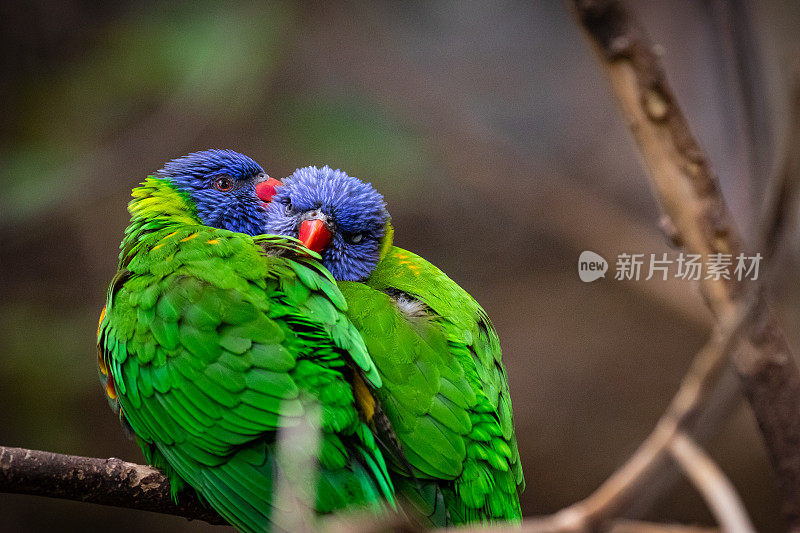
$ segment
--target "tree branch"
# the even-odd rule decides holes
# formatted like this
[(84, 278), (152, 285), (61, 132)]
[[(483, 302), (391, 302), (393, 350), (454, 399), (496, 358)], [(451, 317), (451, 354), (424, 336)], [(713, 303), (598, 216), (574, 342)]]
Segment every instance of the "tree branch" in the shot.
[(134, 464), (115, 458), (104, 459), (84, 457), (10, 447), (0, 447), (0, 492), (34, 495), (65, 499), (168, 514), (205, 521), (211, 524), (222, 525), (228, 523), (215, 512), (202, 504), (191, 490), (184, 491), (178, 505), (170, 499), (170, 487), (168, 479), (153, 467)]
[(723, 530), (729, 533), (755, 533), (755, 530), (733, 485), (709, 456), (690, 437), (681, 432), (673, 438), (670, 448), (671, 455), (681, 467), (684, 473), (701, 493)]
[[(580, 23), (593, 43), (608, 74), (615, 94), (647, 165), (654, 194), (676, 231), (676, 239), (687, 251), (707, 256), (713, 253), (738, 254), (743, 248), (705, 154), (696, 142), (667, 81), (663, 69), (638, 23), (620, 0), (573, 0)], [(800, 528), (800, 387), (800, 373), (784, 336), (759, 293), (753, 322), (748, 328), (737, 349), (734, 363), (776, 469), (783, 497), (783, 510), (793, 528)], [(711, 310), (718, 317), (730, 311), (742, 296), (743, 284), (734, 280), (710, 279), (701, 281), (701, 289)]]
[[(190, 490), (181, 494), (179, 505), (171, 501), (169, 480), (153, 467), (135, 464), (115, 458), (104, 459), (84, 457), (18, 448), (0, 446), (0, 493), (15, 493), (71, 500), (160, 513), (204, 521), (213, 525), (227, 525), (226, 521), (211, 509), (204, 506)], [(420, 533), (424, 531), (409, 513), (390, 512), (377, 516), (371, 513), (344, 513), (319, 521), (314, 530), (326, 533), (375, 533), (389, 531)], [(611, 522), (609, 531), (615, 533), (714, 533), (715, 529), (678, 525), (671, 525), (623, 520)], [(522, 529), (517, 526), (481, 526), (458, 528), (462, 533), (508, 533), (524, 531), (531, 533), (544, 533), (552, 530), (540, 527), (536, 520), (525, 522)]]

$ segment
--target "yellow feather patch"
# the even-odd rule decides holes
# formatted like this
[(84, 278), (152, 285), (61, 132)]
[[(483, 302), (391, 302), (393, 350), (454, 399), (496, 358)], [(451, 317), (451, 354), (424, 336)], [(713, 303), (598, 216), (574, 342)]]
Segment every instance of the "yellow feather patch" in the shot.
[(354, 386), (354, 397), (357, 405), (364, 415), (365, 419), (368, 423), (371, 422), (375, 412), (375, 408), (376, 404), (375, 400), (360, 374), (356, 373), (353, 384)]
[(98, 365), (100, 372), (105, 376), (109, 375), (108, 374), (108, 370), (107, 366), (104, 361), (102, 354), (102, 353), (98, 348)]
[(396, 254), (396, 257), (400, 259), (398, 263), (405, 266), (417, 277), (420, 273), (420, 269), (419, 265), (413, 263), (407, 255), (403, 253), (404, 254)]
[(207, 241), (207, 244), (217, 244), (221, 241), (217, 238), (213, 239), (211, 239)]
[(97, 332), (97, 336), (99, 337), (103, 319), (104, 319), (106, 312), (106, 306), (104, 306), (101, 311), (98, 322)]
[(98, 322), (97, 334), (98, 338), (98, 366), (100, 371), (104, 376), (108, 376), (108, 369), (103, 358), (103, 355), (99, 345), (100, 341), (100, 334), (102, 323), (104, 319), (106, 312), (106, 306), (104, 306), (101, 311), (100, 316)]
[(387, 220), (385, 227), (385, 233), (380, 245), (379, 257), (382, 261), (392, 250), (394, 230), (390, 220)]
[(109, 398), (113, 400), (117, 398), (117, 394), (116, 392), (114, 383), (113, 378), (109, 377), (109, 378), (106, 384), (106, 393)]
[(175, 235), (175, 234), (179, 232), (176, 230), (163, 237), (162, 240), (165, 240)]
[(180, 240), (180, 242), (186, 242), (195, 238), (198, 237), (198, 233), (194, 233)]
[(157, 245), (152, 248), (151, 250), (156, 250), (160, 248), (165, 244), (163, 243), (161, 243)]

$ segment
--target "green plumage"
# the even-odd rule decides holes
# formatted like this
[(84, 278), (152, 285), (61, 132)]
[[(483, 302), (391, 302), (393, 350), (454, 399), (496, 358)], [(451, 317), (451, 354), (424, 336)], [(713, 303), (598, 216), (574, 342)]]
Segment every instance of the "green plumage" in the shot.
[[(340, 287), (348, 302), (348, 315), (361, 333), (383, 380), (383, 387), (373, 392), (402, 449), (405, 459), (389, 455), (397, 489), (427, 514), (435, 525), (460, 524), (477, 521), (520, 520), (521, 513), (518, 493), (525, 487), (513, 424), (510, 396), (497, 335), (487, 315), (471, 296), (436, 267), (413, 253), (392, 246), (390, 229), (381, 260), (369, 278), (364, 283), (340, 282)], [(380, 436), (380, 421), (375, 419), (374, 424)], [(448, 512), (442, 512), (442, 500)]]
[(393, 501), (393, 490), (381, 452), (358, 410), (351, 383), (357, 375), (375, 389), (382, 381), (357, 331), (345, 315), (346, 302), (330, 275), (311, 254), (292, 239), (267, 236), (255, 237), (200, 225), (190, 201), (162, 179), (149, 178), (135, 193), (129, 208), (133, 218), (123, 241), (118, 273), (112, 282), (98, 332), (101, 375), (122, 419), (131, 427), (149, 462), (165, 470), (176, 494), (186, 482), (232, 524), (245, 531), (262, 531), (270, 526), (276, 435), (281, 426), (299, 423), (312, 403), (320, 407), (321, 439), (316, 509), (320, 514), (354, 506), (380, 507)]

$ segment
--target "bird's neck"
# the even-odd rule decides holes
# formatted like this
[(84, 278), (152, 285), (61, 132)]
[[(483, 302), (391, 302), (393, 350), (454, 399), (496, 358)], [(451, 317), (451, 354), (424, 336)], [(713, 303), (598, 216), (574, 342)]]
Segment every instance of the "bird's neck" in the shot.
[(391, 223), (391, 218), (386, 223), (384, 234), (380, 244), (379, 253), (379, 262), (384, 259), (391, 250), (393, 246), (393, 240), (394, 232), (393, 227)]
[(135, 250), (136, 246), (146, 235), (163, 229), (185, 225), (198, 225), (203, 224), (197, 216), (196, 211), (191, 200), (184, 194), (175, 189), (168, 180), (149, 176), (140, 186), (133, 189), (132, 194), (133, 198), (127, 207), (131, 215), (131, 221), (125, 232), (125, 236), (121, 245), (120, 264), (126, 263), (130, 256)]

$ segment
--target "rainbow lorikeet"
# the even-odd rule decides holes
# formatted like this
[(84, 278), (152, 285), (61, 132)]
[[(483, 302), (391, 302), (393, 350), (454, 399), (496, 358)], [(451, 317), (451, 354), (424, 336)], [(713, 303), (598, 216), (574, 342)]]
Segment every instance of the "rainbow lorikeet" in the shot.
[(513, 425), (511, 401), (497, 333), (485, 311), (468, 293), (436, 267), (415, 254), (393, 246), (393, 229), (382, 196), (370, 185), (328, 166), (300, 168), (279, 187), (267, 209), (265, 232), (299, 238), (310, 249), (321, 253), (323, 263), (338, 282), (348, 304), (347, 314), (361, 334), (381, 376), (384, 386), (374, 391), (376, 403), (369, 413), (371, 424), (389, 459), (396, 490), (411, 500), (437, 525), (458, 524), (480, 521), (521, 519), (519, 494), (525, 486)]
[(384, 460), (355, 397), (381, 385), (381, 379), (356, 329), (345, 315), (346, 303), (334, 280), (313, 254), (291, 238), (260, 235), (264, 213), (262, 203), (274, 190), (261, 167), (251, 159), (233, 151), (209, 150), (173, 160), (135, 189), (129, 207), (131, 220), (122, 243), (118, 270), (111, 283), (98, 328), (99, 368), (108, 396), (123, 422), (131, 429), (147, 460), (168, 474), (175, 496), (186, 483), (233, 525), (244, 531), (263, 531), (271, 527), (273, 485), (276, 474), (276, 437), (282, 427), (300, 423), (313, 404), (319, 414), (320, 445), (315, 452), (319, 467), (316, 490), (309, 492), (318, 514), (358, 506), (380, 508), (393, 503), (393, 489)]

